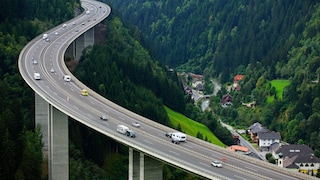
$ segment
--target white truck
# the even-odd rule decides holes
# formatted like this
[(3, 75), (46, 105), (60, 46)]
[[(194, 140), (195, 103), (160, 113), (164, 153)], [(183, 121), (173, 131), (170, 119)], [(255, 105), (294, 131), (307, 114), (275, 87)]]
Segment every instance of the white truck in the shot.
[(135, 135), (134, 131), (130, 130), (127, 126), (123, 125), (118, 125), (117, 128), (117, 132), (121, 133), (122, 134), (126, 135), (133, 138), (135, 137)]
[(185, 142), (187, 138), (186, 139), (186, 134), (179, 132), (173, 132), (172, 134), (171, 132), (171, 137), (173, 142), (179, 141), (180, 142)]
[(40, 73), (34, 73), (34, 79), (36, 80), (40, 80), (41, 78), (40, 77)]

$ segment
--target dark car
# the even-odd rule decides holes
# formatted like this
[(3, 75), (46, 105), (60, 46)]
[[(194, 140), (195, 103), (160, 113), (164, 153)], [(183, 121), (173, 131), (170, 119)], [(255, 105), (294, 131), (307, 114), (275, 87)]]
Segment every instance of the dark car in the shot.
[(176, 139), (172, 139), (172, 143), (177, 144), (181, 143), (180, 142), (180, 141)]
[(164, 135), (167, 135), (165, 136), (171, 138), (172, 134), (173, 133), (168, 132)]

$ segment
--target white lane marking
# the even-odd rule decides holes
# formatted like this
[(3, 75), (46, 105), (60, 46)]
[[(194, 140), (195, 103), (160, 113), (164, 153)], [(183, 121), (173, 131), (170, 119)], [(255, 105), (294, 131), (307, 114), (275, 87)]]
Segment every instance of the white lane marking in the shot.
[(189, 148), (193, 149), (193, 146), (190, 145), (186, 143), (185, 147), (186, 146)]
[(96, 104), (92, 101), (89, 102), (93, 105), (94, 105)]
[(202, 162), (199, 162), (199, 164), (203, 164), (202, 165), (210, 167), (211, 166)]
[(176, 155), (181, 155), (178, 153), (174, 152), (170, 150), (169, 152), (170, 152)]
[(102, 109), (106, 112), (110, 112), (108, 110), (104, 109)]
[(240, 179), (246, 180), (248, 179), (235, 175), (234, 176)]
[(258, 170), (250, 168), (251, 167), (245, 166), (245, 168), (258, 172)]
[(152, 142), (145, 140), (144, 140), (146, 143), (153, 144)]
[(126, 120), (124, 118), (119, 116), (118, 118), (122, 120)]

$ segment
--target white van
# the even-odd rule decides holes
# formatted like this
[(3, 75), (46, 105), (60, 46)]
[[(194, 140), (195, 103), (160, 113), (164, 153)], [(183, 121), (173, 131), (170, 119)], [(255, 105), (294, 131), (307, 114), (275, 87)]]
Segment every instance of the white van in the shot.
[(71, 76), (67, 75), (64, 75), (63, 78), (65, 81), (70, 82), (71, 80)]
[(126, 126), (122, 125), (118, 125), (117, 128), (117, 132), (121, 133), (122, 134), (126, 134), (127, 130), (128, 130), (130, 129)]
[(130, 129), (126, 126), (124, 125), (118, 125), (117, 128), (117, 132), (118, 132), (125, 135), (132, 137), (135, 137), (135, 133), (131, 130), (128, 130)]
[(36, 80), (40, 80), (41, 78), (40, 77), (40, 73), (34, 73), (34, 79)]
[(179, 132), (175, 132), (171, 134), (171, 138), (174, 140), (182, 142), (185, 142), (186, 140), (186, 134)]

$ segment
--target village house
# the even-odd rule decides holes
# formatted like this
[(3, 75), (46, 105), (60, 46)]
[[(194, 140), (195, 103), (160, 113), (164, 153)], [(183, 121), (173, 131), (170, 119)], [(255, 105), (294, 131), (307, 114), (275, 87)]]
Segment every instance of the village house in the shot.
[(233, 105), (232, 100), (232, 96), (230, 94), (226, 94), (225, 96), (224, 94), (220, 102), (222, 107), (229, 107)]
[(243, 75), (239, 74), (238, 73), (235, 77), (234, 75), (234, 81), (232, 87), (232, 89), (236, 91), (240, 91), (241, 90), (241, 86), (239, 85), (239, 81), (243, 79)]
[(313, 151), (309, 146), (305, 145), (295, 144), (291, 144), (293, 145), (282, 145), (276, 148), (272, 151), (272, 155), (275, 160), (276, 158), (276, 162), (278, 166), (294, 170), (310, 175), (316, 175), (320, 166), (320, 159), (315, 156)]
[(249, 134), (252, 141), (252, 142), (257, 143), (259, 143), (258, 134), (258, 133), (269, 132), (269, 130), (261, 125), (259, 122), (257, 122), (255, 123), (248, 128), (248, 134)]
[(235, 152), (239, 153), (244, 154), (249, 152), (249, 149), (246, 147), (238, 145), (233, 145), (228, 147), (227, 148), (227, 149), (232, 151)]
[(272, 131), (273, 132), (258, 132), (257, 134), (259, 149), (263, 151), (268, 151), (270, 146), (272, 145), (270, 144), (276, 143), (280, 143), (281, 137), (280, 133)]

